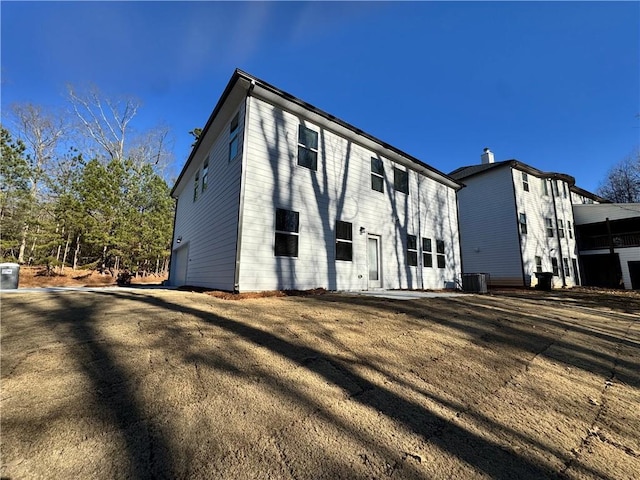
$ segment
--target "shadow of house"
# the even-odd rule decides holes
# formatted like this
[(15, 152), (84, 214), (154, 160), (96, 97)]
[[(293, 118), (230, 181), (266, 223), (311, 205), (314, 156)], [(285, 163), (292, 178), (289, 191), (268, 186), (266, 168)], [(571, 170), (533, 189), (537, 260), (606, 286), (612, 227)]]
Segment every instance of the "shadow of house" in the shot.
[[(436, 203), (428, 208), (440, 209), (436, 214), (426, 215), (424, 198), (452, 198), (461, 185), (440, 171), (343, 121), (249, 74), (236, 70), (189, 157), (172, 191), (178, 202), (175, 224), (173, 266), (169, 282), (224, 290), (247, 291), (324, 288), (331, 290), (361, 290), (371, 288), (442, 288), (442, 283), (431, 276), (424, 278), (420, 265), (410, 265), (407, 256), (407, 234), (419, 239), (436, 230), (434, 221), (447, 222), (451, 227), (441, 233), (451, 245), (459, 245), (455, 203)], [(205, 190), (198, 186), (198, 175), (206, 167), (217, 184)], [(380, 283), (369, 283), (369, 274), (378, 261)], [(459, 252), (453, 248), (449, 251), (451, 265), (460, 265)], [(189, 245), (188, 256), (179, 254), (178, 240)], [(372, 172), (372, 159), (381, 160), (382, 172)], [(369, 248), (372, 240), (378, 243), (378, 256), (374, 259)], [(396, 171), (405, 172), (404, 184), (395, 184)], [(457, 271), (454, 266), (447, 274), (453, 281)], [(419, 244), (415, 254), (422, 254)]]

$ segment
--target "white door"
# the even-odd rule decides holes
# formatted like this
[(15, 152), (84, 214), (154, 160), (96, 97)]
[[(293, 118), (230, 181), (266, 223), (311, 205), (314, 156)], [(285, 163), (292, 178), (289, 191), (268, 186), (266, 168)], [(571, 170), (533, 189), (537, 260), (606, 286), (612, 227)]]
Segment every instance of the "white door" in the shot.
[(188, 245), (184, 245), (184, 246), (176, 250), (174, 250), (173, 255), (172, 262), (174, 262), (173, 272), (173, 276), (170, 283), (174, 286), (182, 286), (186, 285), (187, 278), (188, 258)]
[(369, 276), (368, 285), (369, 288), (378, 288), (382, 287), (381, 278), (380, 242), (380, 237), (369, 235), (367, 239), (368, 263)]

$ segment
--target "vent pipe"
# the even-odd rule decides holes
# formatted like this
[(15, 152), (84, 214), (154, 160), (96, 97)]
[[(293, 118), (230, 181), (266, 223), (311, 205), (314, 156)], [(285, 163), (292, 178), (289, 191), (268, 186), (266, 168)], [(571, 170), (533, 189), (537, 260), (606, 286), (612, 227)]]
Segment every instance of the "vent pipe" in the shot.
[(484, 148), (484, 152), (481, 156), (481, 163), (484, 164), (489, 164), (494, 163), (494, 155), (488, 147)]

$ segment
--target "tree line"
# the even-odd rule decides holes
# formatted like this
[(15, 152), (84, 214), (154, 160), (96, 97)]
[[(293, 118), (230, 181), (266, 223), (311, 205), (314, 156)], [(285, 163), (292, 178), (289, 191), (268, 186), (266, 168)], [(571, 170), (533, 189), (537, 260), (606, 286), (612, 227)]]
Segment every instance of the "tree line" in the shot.
[(159, 125), (143, 132), (133, 128), (141, 103), (133, 98), (106, 98), (95, 88), (79, 91), (71, 87), (68, 91), (68, 109), (56, 111), (32, 104), (14, 104), (4, 113), (0, 129), (1, 152), (0, 165), (0, 255), (3, 261), (12, 261), (28, 265), (45, 265), (48, 271), (63, 271), (65, 267), (97, 269), (115, 274), (120, 269), (127, 268), (134, 272), (164, 274), (168, 269), (175, 206), (163, 173), (171, 159), (168, 128)]

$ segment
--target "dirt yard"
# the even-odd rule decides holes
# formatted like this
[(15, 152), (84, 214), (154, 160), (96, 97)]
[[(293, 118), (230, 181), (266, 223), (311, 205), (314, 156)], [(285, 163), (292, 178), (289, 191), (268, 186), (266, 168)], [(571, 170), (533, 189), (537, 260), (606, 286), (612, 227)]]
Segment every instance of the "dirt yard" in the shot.
[(98, 292), (18, 293), (1, 295), (1, 477), (13, 479), (55, 478), (286, 479), (530, 479), (553, 478), (590, 479), (638, 479), (640, 471), (640, 295), (631, 293), (514, 291), (487, 295), (402, 301), (334, 294), (263, 298), (229, 301), (201, 293), (141, 289)]
[[(112, 286), (116, 285), (116, 277), (108, 273), (101, 274), (94, 270), (73, 270), (69, 267), (65, 268), (63, 272), (59, 274), (57, 268), (48, 273), (44, 266), (31, 267), (21, 266), (19, 274), (19, 288), (38, 287), (58, 287), (69, 286), (76, 287), (89, 286), (93, 287), (104, 286)], [(132, 277), (132, 284), (136, 285), (145, 284), (155, 284), (159, 285), (168, 277), (164, 276), (148, 275), (146, 276)]]

